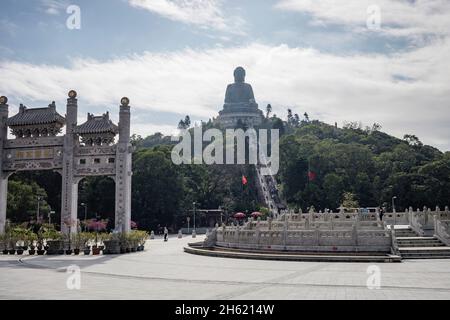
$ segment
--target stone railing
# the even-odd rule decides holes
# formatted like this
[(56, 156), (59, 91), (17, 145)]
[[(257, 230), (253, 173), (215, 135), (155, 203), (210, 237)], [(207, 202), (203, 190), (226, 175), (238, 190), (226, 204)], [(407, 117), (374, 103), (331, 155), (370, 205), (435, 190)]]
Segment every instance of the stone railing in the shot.
[(409, 223), (412, 229), (421, 236), (434, 236), (434, 230), (435, 220), (438, 215), (438, 211), (431, 212), (431, 209), (424, 207), (422, 212), (418, 208), (415, 212), (410, 206), (409, 213)]
[(271, 250), (304, 251), (343, 251), (354, 252), (358, 251), (363, 252), (391, 252), (392, 240), (390, 231), (382, 229), (376, 230), (358, 230), (355, 224), (353, 228), (345, 230), (322, 230), (318, 229), (312, 230), (287, 230), (286, 228), (274, 230), (263, 230), (259, 229), (249, 230), (242, 229), (241, 227), (221, 227), (217, 229), (215, 234), (216, 242), (216, 246), (242, 249)]
[(448, 246), (450, 246), (450, 220), (445, 220), (435, 219), (434, 234), (437, 238)]
[(384, 226), (380, 221), (361, 221), (357, 220), (355, 221), (351, 220), (349, 221), (343, 220), (315, 221), (311, 222), (310, 220), (298, 221), (287, 221), (252, 221), (248, 222), (243, 226), (243, 230), (252, 230), (256, 229), (265, 230), (279, 230), (285, 228), (288, 230), (300, 230), (323, 229), (333, 230), (346, 229), (350, 229), (356, 224), (359, 229), (378, 229)]
[(347, 221), (379, 221), (379, 217), (378, 213), (366, 213), (350, 212), (346, 213), (342, 212), (337, 213), (331, 212), (324, 212), (296, 213), (289, 213), (283, 212), (280, 216), (278, 220), (301, 221), (310, 220), (311, 222), (316, 221), (328, 221), (332, 220)]
[(409, 213), (407, 209), (405, 212), (390, 212), (383, 214), (382, 220), (388, 224), (389, 225), (393, 224), (396, 225), (406, 225), (410, 224), (409, 217)]

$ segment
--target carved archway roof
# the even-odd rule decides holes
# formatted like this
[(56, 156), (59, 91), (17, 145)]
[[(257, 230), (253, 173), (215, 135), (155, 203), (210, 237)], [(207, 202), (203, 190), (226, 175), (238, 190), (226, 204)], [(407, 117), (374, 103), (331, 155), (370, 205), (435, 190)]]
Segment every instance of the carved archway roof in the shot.
[(19, 113), (11, 117), (7, 121), (7, 125), (12, 127), (17, 126), (39, 125), (46, 124), (59, 123), (62, 127), (65, 123), (65, 118), (59, 114), (56, 110), (56, 106), (54, 102), (45, 108), (34, 108), (28, 109), (25, 105), (20, 105)]
[(109, 112), (100, 116), (95, 116), (91, 114), (88, 114), (88, 120), (84, 123), (80, 125), (75, 128), (75, 133), (82, 135), (85, 134), (91, 134), (110, 133), (117, 134), (119, 130), (117, 125), (114, 124), (109, 118)]

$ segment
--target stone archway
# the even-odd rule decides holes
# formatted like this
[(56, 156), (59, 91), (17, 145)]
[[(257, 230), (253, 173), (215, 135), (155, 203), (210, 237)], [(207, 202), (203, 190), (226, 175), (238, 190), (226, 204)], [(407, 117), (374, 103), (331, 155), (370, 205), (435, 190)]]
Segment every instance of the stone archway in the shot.
[[(77, 125), (78, 111), (77, 93), (71, 89), (67, 102), (65, 119), (56, 110), (56, 105), (53, 101), (47, 108), (38, 108), (30, 109), (20, 104), (19, 113), (8, 119), (8, 99), (0, 96), (0, 233), (4, 232), (6, 217), (8, 176), (17, 171), (52, 170), (60, 172), (62, 176), (61, 219), (61, 226), (64, 233), (77, 231), (65, 227), (63, 221), (76, 220), (77, 216), (78, 183), (83, 177), (107, 175), (113, 177), (116, 183), (115, 229), (120, 232), (126, 232), (130, 231), (131, 215), (131, 165), (133, 148), (130, 143), (130, 107), (128, 98), (122, 98), (120, 107), (119, 120), (119, 126), (115, 125), (109, 118), (108, 112), (100, 116), (96, 116), (89, 114), (85, 123)], [(8, 127), (16, 139), (8, 139)], [(65, 135), (58, 135), (65, 124), (66, 130)], [(115, 144), (115, 138), (116, 134), (120, 136)]]

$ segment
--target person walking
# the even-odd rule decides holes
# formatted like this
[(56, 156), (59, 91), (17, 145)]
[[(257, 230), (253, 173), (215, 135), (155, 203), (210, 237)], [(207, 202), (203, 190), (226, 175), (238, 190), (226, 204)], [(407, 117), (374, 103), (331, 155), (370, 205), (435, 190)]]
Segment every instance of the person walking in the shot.
[(384, 211), (382, 207), (379, 212), (380, 221), (384, 220), (383, 219)]
[(168, 231), (167, 227), (164, 227), (164, 240), (165, 242), (168, 241)]

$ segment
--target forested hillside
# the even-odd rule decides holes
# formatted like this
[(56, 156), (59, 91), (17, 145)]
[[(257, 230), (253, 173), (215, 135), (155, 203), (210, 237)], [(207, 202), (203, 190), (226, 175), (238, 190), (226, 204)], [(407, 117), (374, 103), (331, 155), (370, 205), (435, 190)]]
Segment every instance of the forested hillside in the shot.
[(385, 205), (390, 207), (393, 195), (397, 197), (395, 201), (398, 209), (404, 209), (410, 206), (417, 208), (425, 205), (430, 207), (448, 205), (450, 198), (450, 153), (443, 153), (435, 148), (424, 145), (414, 136), (406, 135), (404, 140), (398, 139), (378, 130), (378, 126), (362, 129), (352, 124), (342, 129), (315, 121), (310, 123), (304, 122), (281, 139), (281, 163), (279, 177), (285, 198), (291, 206), (305, 208), (311, 205), (323, 209), (327, 208), (336, 209), (342, 203), (344, 194), (348, 197), (353, 198), (359, 205), (364, 207)]

